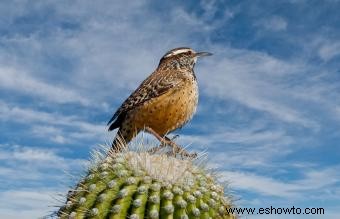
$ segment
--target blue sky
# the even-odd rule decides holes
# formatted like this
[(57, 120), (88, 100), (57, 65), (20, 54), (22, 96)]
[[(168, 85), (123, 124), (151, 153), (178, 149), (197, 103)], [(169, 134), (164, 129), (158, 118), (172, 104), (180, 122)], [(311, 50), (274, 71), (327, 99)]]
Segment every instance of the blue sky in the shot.
[[(195, 68), (200, 88), (200, 99), (197, 113), (189, 124), (179, 131), (179, 142), (184, 145), (191, 143), (194, 150), (208, 150), (210, 167), (218, 169), (222, 179), (229, 182), (239, 206), (248, 207), (324, 207), (326, 214), (317, 216), (289, 215), (293, 219), (316, 218), (335, 218), (340, 208), (340, 65), (340, 13), (340, 2), (336, 0), (236, 1), (170, 1), (166, 2), (141, 0), (131, 1), (22, 1), (1, 1), (0, 9), (0, 218), (34, 218), (48, 214), (58, 202), (53, 198), (57, 192), (65, 193), (72, 180), (64, 171), (79, 174), (87, 160), (90, 152), (96, 145), (111, 141), (115, 133), (106, 133), (106, 123), (119, 105), (157, 65), (161, 56), (170, 49), (181, 46), (188, 46), (198, 50), (213, 52), (214, 56), (199, 61)], [(288, 218), (281, 215), (249, 216), (243, 218)]]

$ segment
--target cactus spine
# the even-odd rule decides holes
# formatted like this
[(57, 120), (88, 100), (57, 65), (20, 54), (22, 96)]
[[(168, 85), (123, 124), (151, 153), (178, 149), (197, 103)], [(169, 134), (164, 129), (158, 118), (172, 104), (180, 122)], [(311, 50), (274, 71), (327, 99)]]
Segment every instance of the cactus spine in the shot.
[(145, 152), (127, 152), (118, 154), (113, 157), (107, 157), (94, 165), (88, 171), (86, 176), (76, 185), (75, 189), (69, 192), (66, 203), (58, 210), (58, 217), (63, 219), (102, 218), (108, 218), (113, 219), (124, 218), (137, 219), (148, 218), (152, 219), (161, 218), (171, 219), (172, 218), (184, 219), (189, 218), (224, 218), (231, 219), (236, 217), (233, 215), (229, 215), (226, 210), (231, 204), (224, 195), (223, 188), (215, 182), (214, 178), (204, 170), (194, 165), (191, 160), (184, 160), (162, 154), (149, 154)]

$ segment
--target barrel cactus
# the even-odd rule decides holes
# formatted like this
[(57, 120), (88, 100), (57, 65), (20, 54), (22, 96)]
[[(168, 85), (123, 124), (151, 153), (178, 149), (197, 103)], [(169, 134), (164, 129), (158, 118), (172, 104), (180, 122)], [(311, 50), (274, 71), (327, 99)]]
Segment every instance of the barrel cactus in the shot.
[(111, 156), (103, 157), (93, 164), (88, 170), (86, 174), (68, 194), (66, 203), (59, 210), (57, 214), (59, 218), (68, 219), (93, 218), (125, 218), (136, 219), (148, 218), (152, 219), (157, 218), (224, 218), (231, 219), (236, 216), (228, 214), (227, 210), (231, 205), (230, 199), (225, 196), (223, 187), (216, 183), (214, 177), (203, 168), (195, 164), (196, 162), (191, 159), (176, 158), (163, 153), (153, 154), (143, 151), (127, 151)]

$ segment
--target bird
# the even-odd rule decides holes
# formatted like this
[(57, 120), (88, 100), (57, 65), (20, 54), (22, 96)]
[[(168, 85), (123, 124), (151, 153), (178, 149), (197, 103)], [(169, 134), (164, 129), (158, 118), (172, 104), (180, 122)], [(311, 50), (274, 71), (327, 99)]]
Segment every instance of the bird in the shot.
[(173, 142), (166, 135), (184, 126), (187, 122), (191, 120), (197, 109), (199, 93), (197, 79), (194, 71), (194, 67), (198, 58), (213, 55), (209, 52), (197, 52), (188, 47), (180, 47), (171, 50), (165, 53), (160, 60), (158, 66), (121, 105), (112, 116), (108, 123), (108, 131), (119, 129), (112, 143), (110, 152), (115, 153), (122, 151), (131, 140), (141, 131), (145, 131), (155, 136), (158, 140), (179, 150), (180, 147)]

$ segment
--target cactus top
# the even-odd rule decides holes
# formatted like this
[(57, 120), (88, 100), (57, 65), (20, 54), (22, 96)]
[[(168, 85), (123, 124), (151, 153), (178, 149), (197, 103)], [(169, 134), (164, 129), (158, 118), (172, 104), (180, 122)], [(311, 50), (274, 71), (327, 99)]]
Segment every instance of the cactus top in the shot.
[(89, 170), (87, 175), (78, 183), (75, 189), (69, 192), (66, 203), (58, 212), (58, 217), (71, 219), (80, 218), (182, 218), (223, 218), (232, 219), (236, 216), (227, 214), (226, 210), (231, 204), (230, 200), (225, 197), (223, 187), (216, 183), (213, 177), (204, 170), (196, 166), (189, 160), (182, 160), (162, 154), (150, 154), (142, 152), (127, 152), (118, 154), (114, 157), (108, 157), (92, 166)]

